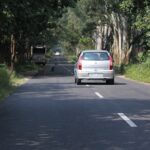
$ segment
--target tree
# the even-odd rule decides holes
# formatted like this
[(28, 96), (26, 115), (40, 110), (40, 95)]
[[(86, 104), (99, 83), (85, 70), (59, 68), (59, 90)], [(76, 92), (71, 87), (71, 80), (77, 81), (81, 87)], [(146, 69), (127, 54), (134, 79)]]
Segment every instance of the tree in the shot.
[(32, 45), (39, 43), (45, 44), (50, 43), (49, 40), (53, 38), (56, 38), (56, 34), (57, 22), (58, 18), (62, 16), (62, 14), (64, 7), (71, 6), (74, 4), (74, 0), (66, 0), (68, 1), (60, 0), (49, 0), (41, 2), (40, 0), (35, 1), (33, 0), (25, 0), (27, 1), (19, 0), (13, 0), (15, 1), (7, 0), (1, 0), (0, 7), (0, 21), (1, 19), (0, 26), (1, 26), (0, 31), (0, 57), (2, 61), (3, 62), (7, 61), (8, 64), (9, 60), (5, 58), (7, 57), (11, 58), (12, 66), (13, 66), (14, 61), (20, 61), (24, 60), (24, 57), (28, 55), (31, 44)]
[[(62, 25), (66, 26), (65, 31), (69, 31), (73, 35), (74, 33), (78, 33), (78, 38), (76, 39), (76, 43), (73, 47), (79, 47), (80, 42), (82, 38), (91, 38), (96, 49), (105, 49), (110, 50), (113, 55), (116, 64), (120, 64), (124, 63), (125, 64), (129, 63), (130, 59), (134, 59), (133, 57), (137, 52), (137, 48), (142, 50), (143, 45), (146, 45), (146, 49), (148, 49), (149, 43), (149, 16), (150, 12), (149, 1), (147, 0), (142, 1), (142, 0), (137, 1), (135, 0), (120, 0), (122, 1), (116, 0), (81, 0), (77, 2), (76, 7), (70, 11), (66, 11), (68, 16), (73, 14), (71, 18), (76, 23), (73, 23), (74, 28), (77, 28), (77, 30), (74, 30), (68, 27), (67, 24), (70, 19), (66, 17), (67, 22)], [(74, 40), (74, 36), (70, 36), (72, 41)], [(71, 43), (67, 45), (72, 45), (70, 40), (67, 40), (67, 42)]]

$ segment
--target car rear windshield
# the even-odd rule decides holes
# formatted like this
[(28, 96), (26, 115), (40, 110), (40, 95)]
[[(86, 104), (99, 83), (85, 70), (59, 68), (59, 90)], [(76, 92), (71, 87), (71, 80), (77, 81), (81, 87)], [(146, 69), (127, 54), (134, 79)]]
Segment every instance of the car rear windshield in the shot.
[(92, 61), (98, 61), (109, 60), (109, 56), (107, 52), (85, 52), (84, 54), (83, 52), (82, 59), (82, 60), (86, 60), (89, 61), (87, 60)]
[(33, 48), (33, 53), (36, 54), (45, 54), (45, 48)]

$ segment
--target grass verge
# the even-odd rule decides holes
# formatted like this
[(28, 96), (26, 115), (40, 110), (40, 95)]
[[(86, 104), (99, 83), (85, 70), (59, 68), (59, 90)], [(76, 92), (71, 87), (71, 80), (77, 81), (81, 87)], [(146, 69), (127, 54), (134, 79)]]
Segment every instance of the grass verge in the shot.
[(126, 67), (125, 68), (125, 76), (134, 80), (142, 81), (143, 82), (150, 83), (150, 64), (148, 63), (144, 63), (142, 64), (133, 64)]
[(6, 97), (12, 93), (17, 87), (21, 85), (27, 81), (27, 78), (22, 77), (24, 76), (16, 75), (16, 74), (14, 71), (10, 77), (10, 72), (9, 70), (5, 68), (6, 69), (0, 69), (0, 77), (1, 77), (0, 81), (1, 79), (0, 84), (0, 101), (1, 103), (4, 99)]
[(10, 73), (9, 69), (5, 66), (3, 64), (2, 68), (0, 65), (0, 102), (4, 100), (4, 98), (11, 94), (13, 92), (14, 92), (17, 87), (25, 83), (25, 82), (29, 79), (25, 77), (24, 74), (28, 76), (31, 76), (38, 71), (38, 66), (37, 66), (33, 64), (26, 64), (19, 66), (19, 64), (16, 68), (16, 72), (15, 70), (13, 73)]
[(15, 71), (18, 73), (16, 74), (28, 75), (32, 75), (36, 73), (37, 71), (38, 73), (38, 71), (40, 67), (40, 66), (33, 63), (26, 63), (24, 64), (23, 64), (19, 65), (21, 64), (16, 64), (15, 67)]

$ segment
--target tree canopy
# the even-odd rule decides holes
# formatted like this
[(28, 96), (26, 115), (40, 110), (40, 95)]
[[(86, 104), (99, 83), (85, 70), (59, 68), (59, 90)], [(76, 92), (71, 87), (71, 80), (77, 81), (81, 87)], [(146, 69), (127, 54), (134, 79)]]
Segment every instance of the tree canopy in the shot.
[(63, 48), (77, 53), (83, 49), (108, 49), (112, 54), (116, 63), (116, 64), (127, 63), (136, 56), (137, 52), (143, 50), (145, 51), (149, 49), (150, 45), (150, 0), (49, 0), (45, 1), (37, 0), (13, 0), (15, 1), (7, 0), (1, 0), (0, 5), (0, 57), (1, 63), (5, 62), (9, 65), (12, 60), (22, 61), (30, 54), (29, 50), (31, 45), (42, 44), (51, 46), (59, 43)]
[(13, 52), (15, 57), (19, 57), (17, 59), (22, 56), (26, 55), (31, 45), (39, 44), (50, 44), (55, 41), (52, 39), (56, 39), (56, 31), (58, 18), (62, 16), (62, 12), (64, 8), (70, 6), (70, 7), (74, 5), (74, 1), (72, 0), (49, 0), (45, 1), (37, 0), (25, 0), (27, 1), (21, 0), (13, 0), (15, 1), (7, 0), (2, 0), (0, 4), (0, 21), (1, 19), (0, 26), (0, 54), (1, 62), (7, 61), (8, 63), (10, 60), (10, 56), (12, 52), (10, 49), (11, 49), (11, 43), (14, 43), (14, 50)]
[[(150, 46), (149, 38), (150, 38), (149, 28), (150, 6), (150, 2), (147, 0), (118, 0), (80, 0), (76, 3), (76, 7), (72, 9), (68, 8), (68, 10), (63, 16), (61, 24), (65, 29), (65, 33), (69, 32), (71, 36), (71, 40), (76, 39), (76, 45), (72, 45), (71, 41), (69, 41), (67, 37), (64, 41), (68, 43), (67, 45), (71, 45), (75, 48), (82, 48), (84, 43), (86, 49), (90, 47), (88, 45), (89, 41), (81, 43), (82, 39), (90, 38), (93, 44), (91, 44), (91, 48), (93, 47), (99, 49), (108, 49), (113, 54), (114, 58), (116, 64), (129, 63), (130, 59), (134, 59), (138, 51), (144, 50), (148, 50)], [(79, 35), (74, 38), (72, 36), (75, 34)], [(72, 25), (73, 29), (69, 27)], [(69, 18), (71, 14), (71, 19)]]

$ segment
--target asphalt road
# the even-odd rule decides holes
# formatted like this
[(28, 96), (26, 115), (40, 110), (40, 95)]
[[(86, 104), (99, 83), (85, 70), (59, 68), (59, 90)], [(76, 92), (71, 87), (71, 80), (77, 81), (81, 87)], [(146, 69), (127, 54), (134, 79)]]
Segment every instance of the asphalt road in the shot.
[(0, 104), (0, 150), (150, 150), (150, 85), (146, 84), (143, 84), (117, 77), (116, 76), (115, 85), (107, 85), (101, 81), (91, 81), (85, 82), (81, 85), (77, 85), (74, 83), (73, 72), (73, 65), (68, 63), (63, 57), (57, 56), (47, 64), (41, 72), (35, 77), (31, 79), (25, 84), (16, 90), (18, 91), (6, 98), (6, 101)]

